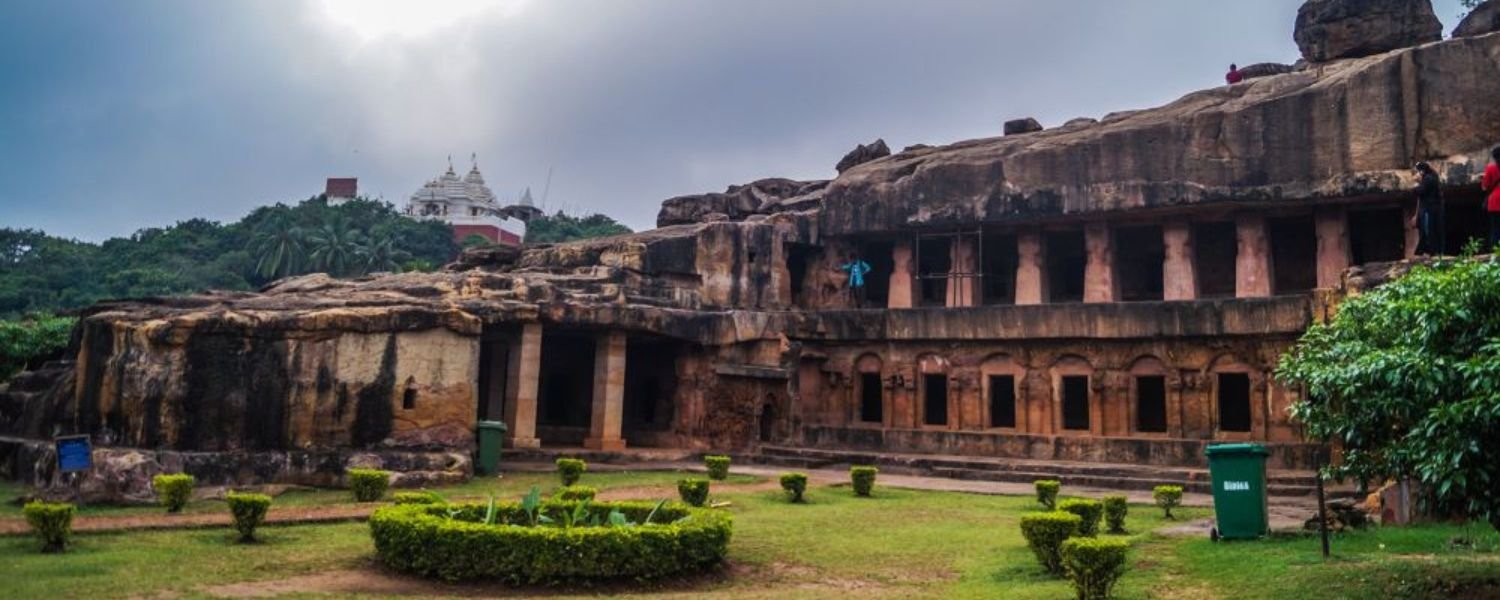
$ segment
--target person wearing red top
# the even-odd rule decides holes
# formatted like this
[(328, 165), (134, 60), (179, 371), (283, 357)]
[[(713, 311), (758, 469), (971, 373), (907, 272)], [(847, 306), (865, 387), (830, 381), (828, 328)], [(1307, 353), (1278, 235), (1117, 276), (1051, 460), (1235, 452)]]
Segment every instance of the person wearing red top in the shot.
[(1231, 85), (1236, 84), (1243, 81), (1243, 75), (1238, 68), (1236, 64), (1231, 64), (1228, 72), (1225, 77), (1227, 83)]
[(1498, 244), (1500, 244), (1500, 163), (1500, 145), (1491, 150), (1492, 161), (1487, 165), (1482, 177), (1481, 186), (1488, 195), (1486, 206), (1490, 226), (1489, 243), (1490, 251), (1495, 252)]

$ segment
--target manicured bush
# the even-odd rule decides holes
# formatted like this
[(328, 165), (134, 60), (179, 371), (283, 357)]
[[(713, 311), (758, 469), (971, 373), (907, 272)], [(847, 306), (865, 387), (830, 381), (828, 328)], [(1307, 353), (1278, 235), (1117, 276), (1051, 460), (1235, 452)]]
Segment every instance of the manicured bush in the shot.
[(798, 503), (803, 502), (803, 498), (807, 485), (808, 478), (806, 474), (800, 473), (785, 473), (780, 476), (780, 484), (782, 488), (787, 494), (791, 502)]
[(1103, 506), (1101, 502), (1096, 500), (1075, 498), (1064, 500), (1058, 504), (1058, 510), (1078, 515), (1081, 519), (1078, 531), (1078, 535), (1089, 537), (1097, 536), (1098, 528), (1103, 512)]
[(1105, 600), (1111, 597), (1112, 588), (1125, 571), (1128, 542), (1117, 539), (1072, 538), (1065, 541), (1061, 547), (1061, 558), (1064, 570), (1076, 592), (1078, 600)]
[(575, 485), (560, 488), (555, 495), (556, 499), (567, 501), (592, 501), (596, 496), (598, 491), (595, 487)]
[(687, 478), (679, 481), (678, 486), (679, 494), (683, 502), (695, 507), (701, 507), (706, 503), (708, 496), (710, 484), (709, 480), (698, 478)]
[(23, 508), (23, 514), (27, 522), (42, 544), (42, 551), (48, 553), (65, 551), (71, 534), (72, 523), (76, 510), (75, 505), (64, 503), (50, 503), (35, 501), (26, 504)]
[(161, 503), (169, 513), (181, 512), (191, 498), (195, 481), (193, 475), (183, 474), (164, 474), (153, 477), (153, 486)]
[[(387, 566), (403, 572), (448, 580), (497, 579), (510, 584), (550, 584), (616, 580), (648, 580), (703, 570), (723, 561), (732, 534), (732, 517), (727, 511), (693, 508), (679, 503), (623, 502), (582, 503), (551, 501), (540, 504), (533, 515), (550, 519), (554, 524), (535, 526), (523, 503), (504, 502), (494, 505), (492, 526), (483, 523), (490, 510), (488, 504), (404, 505), (381, 507), (370, 518), (371, 533), (378, 555)], [(582, 506), (587, 513), (582, 525), (560, 526)], [(617, 510), (621, 522), (613, 520)]]
[(871, 495), (875, 482), (878, 471), (876, 467), (870, 466), (852, 466), (850, 472), (852, 486), (856, 495), (867, 497)]
[(558, 458), (555, 462), (557, 470), (562, 482), (563, 486), (571, 486), (577, 483), (580, 479), (582, 475), (587, 469), (587, 465), (583, 460), (574, 458)]
[(1125, 522), (1128, 511), (1128, 498), (1123, 495), (1108, 495), (1103, 497), (1104, 514), (1109, 533), (1120, 534), (1125, 533)]
[(1060, 511), (1029, 514), (1022, 517), (1020, 524), (1023, 536), (1045, 570), (1054, 575), (1064, 575), (1060, 553), (1063, 542), (1076, 534), (1082, 520), (1078, 515)]
[(225, 498), (232, 515), (235, 529), (240, 533), (240, 543), (255, 542), (255, 530), (263, 523), (272, 501), (271, 497), (263, 494), (241, 493), (229, 492)]
[(718, 455), (704, 456), (705, 466), (707, 470), (709, 479), (721, 481), (727, 479), (731, 461), (730, 457)]
[(379, 500), (384, 494), (389, 486), (390, 475), (388, 471), (373, 469), (362, 469), (356, 468), (347, 470), (349, 486), (356, 501), (361, 502), (373, 502)]
[(1174, 519), (1171, 510), (1181, 505), (1183, 490), (1181, 486), (1163, 485), (1157, 486), (1153, 489), (1153, 498), (1157, 506), (1161, 507), (1164, 511), (1164, 515), (1166, 519)]
[(1056, 499), (1060, 491), (1061, 483), (1056, 480), (1036, 480), (1034, 484), (1038, 502), (1049, 510), (1056, 508)]
[(446, 502), (443, 498), (434, 492), (426, 491), (404, 491), (393, 494), (392, 499), (394, 503), (399, 505), (408, 504), (440, 504)]

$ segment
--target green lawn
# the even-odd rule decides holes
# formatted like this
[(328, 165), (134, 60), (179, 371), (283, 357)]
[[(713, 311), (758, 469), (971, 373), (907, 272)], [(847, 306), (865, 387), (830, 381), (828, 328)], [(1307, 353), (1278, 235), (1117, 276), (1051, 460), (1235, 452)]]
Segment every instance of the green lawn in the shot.
[[(1071, 598), (1066, 583), (1043, 576), (1018, 532), (1019, 517), (1037, 508), (1031, 498), (879, 489), (875, 498), (855, 498), (846, 486), (810, 488), (806, 504), (794, 505), (764, 486), (737, 485), (712, 494), (715, 500), (728, 500), (736, 521), (729, 566), (724, 572), (664, 586), (566, 590), (556, 598), (626, 592), (635, 597), (784, 598), (841, 598), (847, 596), (905, 598)], [(1215, 544), (1200, 538), (1167, 538), (1150, 532), (1164, 524), (1154, 506), (1133, 506), (1127, 522), (1133, 544), (1132, 567), (1116, 592), (1123, 598), (1459, 597), (1500, 589), (1500, 536), (1486, 526), (1435, 525), (1369, 530), (1335, 537), (1333, 561), (1319, 559), (1316, 536), (1279, 536), (1265, 541)], [(6, 598), (97, 597), (204, 597), (221, 584), (273, 581), (330, 571), (352, 573), (341, 586), (323, 588), (303, 580), (273, 588), (250, 587), (251, 591), (295, 592), (312, 597), (375, 597), (386, 591), (377, 581), (394, 582), (434, 595), (513, 595), (519, 591), (484, 585), (446, 586), (381, 574), (364, 524), (352, 523), (267, 528), (262, 545), (235, 546), (227, 529), (80, 535), (66, 555), (40, 555), (29, 537), (0, 537), (0, 585)], [(519, 495), (532, 485), (555, 486), (551, 475), (526, 474), (466, 484), (443, 492), (450, 496)], [(590, 473), (583, 483), (608, 488), (672, 485), (680, 473)], [(1179, 509), (1181, 519), (1206, 517), (1205, 509)], [(1451, 545), (1452, 538), (1466, 538), (1469, 544)], [(547, 590), (518, 590), (547, 596)]]

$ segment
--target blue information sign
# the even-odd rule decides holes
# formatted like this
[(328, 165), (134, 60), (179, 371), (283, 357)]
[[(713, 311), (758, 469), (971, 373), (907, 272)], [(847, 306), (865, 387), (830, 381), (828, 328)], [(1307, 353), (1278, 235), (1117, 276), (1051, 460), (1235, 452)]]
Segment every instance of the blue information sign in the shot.
[(55, 442), (59, 471), (66, 473), (90, 470), (92, 466), (91, 443), (88, 435), (56, 436)]

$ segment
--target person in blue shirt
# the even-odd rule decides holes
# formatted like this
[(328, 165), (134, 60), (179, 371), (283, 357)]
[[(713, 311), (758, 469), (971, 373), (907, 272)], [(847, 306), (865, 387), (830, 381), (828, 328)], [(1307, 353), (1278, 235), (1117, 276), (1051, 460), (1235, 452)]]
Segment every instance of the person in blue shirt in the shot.
[(865, 276), (872, 268), (868, 263), (860, 259), (857, 254), (851, 252), (848, 256), (848, 261), (838, 268), (848, 274), (847, 284), (853, 305), (857, 308), (862, 306), (865, 296)]

